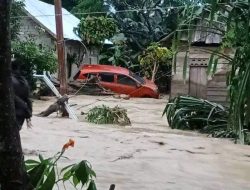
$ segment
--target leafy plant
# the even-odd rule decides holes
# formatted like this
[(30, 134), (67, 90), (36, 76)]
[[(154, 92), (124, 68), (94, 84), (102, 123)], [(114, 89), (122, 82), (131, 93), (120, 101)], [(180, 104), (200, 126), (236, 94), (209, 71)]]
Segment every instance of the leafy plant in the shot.
[(131, 124), (130, 120), (127, 115), (127, 111), (124, 109), (117, 106), (113, 108), (110, 108), (104, 105), (100, 106), (96, 106), (89, 110), (86, 117), (87, 121), (97, 124), (116, 124), (126, 126), (124, 125), (129, 125)]
[(157, 43), (152, 43), (143, 53), (143, 54), (139, 56), (139, 60), (141, 65), (143, 66), (144, 70), (146, 76), (151, 78), (152, 81), (155, 81), (156, 75), (158, 71), (160, 65), (168, 65), (170, 64), (170, 60), (172, 56), (172, 54), (170, 50), (168, 48), (164, 47), (159, 47), (161, 46)]
[(77, 28), (75, 28), (75, 31), (80, 38), (84, 40), (87, 44), (96, 45), (101, 45), (104, 41), (105, 39), (109, 39), (114, 36), (118, 29), (117, 28), (116, 22), (112, 18), (101, 16), (98, 17), (94, 16), (87, 16), (86, 18), (82, 18)]
[(21, 42), (19, 41), (15, 41), (12, 45), (12, 53), (16, 59), (20, 61), (21, 65), (20, 65), (22, 73), (26, 78), (33, 89), (35, 88), (35, 80), (33, 77), (33, 73), (35, 72), (38, 74), (42, 74), (43, 71), (46, 71), (55, 72), (57, 68), (56, 61), (57, 61), (56, 56), (54, 51), (47, 49), (43, 47), (41, 49), (32, 41)]
[(180, 129), (193, 130), (197, 130), (201, 132), (210, 134), (214, 137), (219, 137), (236, 138), (237, 136), (235, 132), (228, 124), (229, 115), (229, 111), (221, 105), (205, 100), (187, 96), (179, 96), (169, 101), (164, 110), (163, 115), (166, 115), (169, 124), (171, 128)]
[(26, 160), (25, 163), (27, 171), (30, 177), (31, 184), (35, 187), (36, 190), (52, 190), (55, 185), (60, 185), (58, 184), (62, 182), (65, 190), (65, 182), (69, 181), (76, 190), (78, 186), (84, 187), (85, 186), (87, 190), (96, 190), (96, 186), (94, 180), (93, 180), (96, 176), (95, 172), (92, 169), (91, 165), (86, 161), (82, 161), (77, 164), (73, 164), (65, 167), (59, 171), (57, 163), (62, 158), (64, 154), (66, 149), (70, 147), (74, 147), (74, 142), (71, 138), (63, 147), (61, 151), (54, 156), (50, 158), (45, 159), (39, 154), (39, 161), (35, 160)]

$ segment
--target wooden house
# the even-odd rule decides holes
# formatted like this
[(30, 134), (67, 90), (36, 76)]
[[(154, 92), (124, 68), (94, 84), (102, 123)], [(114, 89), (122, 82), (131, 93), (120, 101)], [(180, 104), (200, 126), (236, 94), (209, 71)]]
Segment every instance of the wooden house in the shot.
[[(220, 58), (218, 61), (217, 68), (215, 74), (211, 76), (207, 74), (209, 60), (211, 56), (211, 52), (217, 49), (221, 45), (222, 39), (220, 35), (212, 33), (206, 32), (202, 32), (198, 30), (192, 35), (192, 43), (191, 48), (187, 46), (187, 36), (182, 36), (181, 40), (182, 44), (177, 55), (176, 61), (176, 65), (172, 72), (171, 89), (170, 96), (171, 98), (180, 95), (188, 95), (205, 99), (225, 105), (229, 104), (228, 103), (228, 94), (226, 82), (228, 72), (230, 68), (227, 60)], [(184, 73), (184, 62), (186, 55), (187, 50), (188, 52), (187, 61), (186, 76), (186, 80), (183, 79)], [(233, 56), (233, 51), (229, 49), (224, 49), (224, 53), (230, 56)]]

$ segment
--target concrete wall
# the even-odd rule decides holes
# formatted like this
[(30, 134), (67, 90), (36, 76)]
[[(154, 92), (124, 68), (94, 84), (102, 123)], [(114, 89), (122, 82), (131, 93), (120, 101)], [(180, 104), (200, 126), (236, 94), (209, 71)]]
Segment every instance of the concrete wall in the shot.
[(34, 41), (37, 45), (41, 45), (48, 48), (53, 49), (55, 50), (56, 48), (55, 38), (44, 29), (42, 28), (35, 22), (29, 17), (24, 17), (21, 22), (20, 33), (19, 31), (19, 36), (18, 36), (21, 41), (25, 41), (30, 40)]

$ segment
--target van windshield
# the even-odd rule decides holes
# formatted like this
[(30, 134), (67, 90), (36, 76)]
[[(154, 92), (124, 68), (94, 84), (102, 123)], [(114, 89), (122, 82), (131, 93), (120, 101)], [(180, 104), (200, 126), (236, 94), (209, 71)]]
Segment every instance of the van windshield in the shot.
[(141, 77), (130, 71), (129, 74), (131, 76), (139, 82), (139, 83), (144, 84), (145, 84), (145, 80)]

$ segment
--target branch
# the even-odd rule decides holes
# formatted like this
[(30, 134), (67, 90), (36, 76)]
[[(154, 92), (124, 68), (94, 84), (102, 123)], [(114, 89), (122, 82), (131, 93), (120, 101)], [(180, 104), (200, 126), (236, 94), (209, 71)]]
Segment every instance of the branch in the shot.
[(158, 43), (164, 42), (168, 40), (174, 35), (177, 30), (172, 31), (170, 34), (166, 34), (168, 35), (158, 41)]
[(125, 33), (133, 35), (133, 34), (147, 38), (148, 37), (145, 33), (145, 32), (131, 31), (127, 31), (123, 30), (119, 32), (124, 33)]

